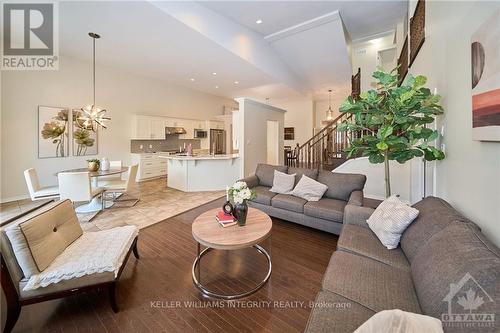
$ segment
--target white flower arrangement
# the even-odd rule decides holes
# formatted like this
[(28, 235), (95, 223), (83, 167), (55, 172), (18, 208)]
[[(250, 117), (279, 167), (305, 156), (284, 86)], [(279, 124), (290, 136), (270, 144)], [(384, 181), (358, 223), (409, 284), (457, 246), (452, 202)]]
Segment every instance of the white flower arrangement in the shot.
[(247, 184), (245, 183), (247, 182), (238, 181), (231, 187), (227, 189), (227, 192), (228, 200), (230, 199), (236, 204), (243, 204), (248, 200), (255, 199), (256, 195), (255, 191), (249, 189)]

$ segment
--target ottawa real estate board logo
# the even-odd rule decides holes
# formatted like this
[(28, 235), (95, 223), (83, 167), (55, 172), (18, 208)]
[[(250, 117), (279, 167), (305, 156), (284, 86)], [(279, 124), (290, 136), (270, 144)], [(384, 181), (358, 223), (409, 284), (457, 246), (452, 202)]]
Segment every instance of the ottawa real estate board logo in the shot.
[(58, 7), (56, 3), (3, 2), (1, 7), (2, 11), (1, 15), (2, 19), (2, 49), (1, 70), (58, 70)]
[(477, 280), (471, 274), (466, 273), (462, 279), (456, 283), (451, 283), (449, 292), (442, 301), (447, 302), (447, 313), (443, 313), (441, 318), (444, 327), (464, 328), (476, 330), (482, 328), (491, 328), (495, 326), (495, 304), (494, 300)]

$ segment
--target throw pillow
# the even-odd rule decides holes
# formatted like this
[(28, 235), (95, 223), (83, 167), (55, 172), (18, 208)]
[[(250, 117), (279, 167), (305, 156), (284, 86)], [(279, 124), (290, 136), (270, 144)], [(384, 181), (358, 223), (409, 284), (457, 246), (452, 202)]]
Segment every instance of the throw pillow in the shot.
[(276, 193), (284, 194), (288, 194), (293, 188), (295, 183), (295, 178), (296, 174), (288, 174), (281, 172), (277, 170), (274, 170), (274, 174), (273, 185), (270, 191)]
[(83, 234), (83, 232), (72, 205), (69, 200), (65, 200), (53, 208), (22, 223), (19, 226), (24, 236), (37, 267), (39, 271), (45, 270), (55, 258), (61, 254), (66, 248)]
[(391, 333), (418, 333), (422, 332), (435, 333), (442, 333), (443, 331), (441, 320), (428, 316), (404, 311), (397, 309), (392, 310), (385, 310), (377, 313), (370, 318), (357, 329), (354, 333), (390, 332)]
[(402, 234), (418, 215), (419, 211), (403, 202), (396, 196), (391, 196), (382, 202), (376, 209), (367, 221), (368, 226), (376, 235), (384, 246), (389, 249), (393, 249), (397, 248)]
[(304, 199), (308, 201), (319, 201), (327, 190), (328, 188), (327, 186), (310, 178), (305, 175), (303, 175), (299, 181), (296, 186), (290, 194), (297, 197)]

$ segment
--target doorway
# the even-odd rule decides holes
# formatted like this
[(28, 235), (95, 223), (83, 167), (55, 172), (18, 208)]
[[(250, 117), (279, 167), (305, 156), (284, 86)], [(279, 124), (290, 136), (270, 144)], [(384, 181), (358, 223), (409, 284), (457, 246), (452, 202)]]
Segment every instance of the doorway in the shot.
[(279, 125), (278, 121), (267, 120), (267, 125), (267, 159), (266, 157), (267, 164), (275, 165), (279, 165)]

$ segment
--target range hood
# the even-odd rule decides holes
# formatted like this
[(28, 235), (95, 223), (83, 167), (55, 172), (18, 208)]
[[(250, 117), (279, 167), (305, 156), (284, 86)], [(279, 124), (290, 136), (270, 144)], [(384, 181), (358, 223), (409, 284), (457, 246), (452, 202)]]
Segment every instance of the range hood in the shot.
[(166, 127), (165, 130), (165, 135), (173, 135), (186, 134), (186, 130), (184, 128), (180, 127)]

